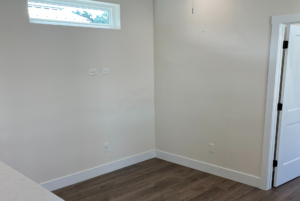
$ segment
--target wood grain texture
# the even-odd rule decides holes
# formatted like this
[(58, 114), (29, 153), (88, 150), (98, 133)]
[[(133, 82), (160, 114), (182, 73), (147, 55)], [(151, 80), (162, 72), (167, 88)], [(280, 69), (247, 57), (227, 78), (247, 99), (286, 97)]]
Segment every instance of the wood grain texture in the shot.
[(158, 159), (153, 159), (124, 168), (77, 184), (54, 191), (52, 192), (66, 201), (203, 201), (283, 201), (300, 200), (300, 178), (294, 180), (278, 188), (275, 188), (269, 191), (264, 191), (257, 188), (226, 179), (196, 170)]

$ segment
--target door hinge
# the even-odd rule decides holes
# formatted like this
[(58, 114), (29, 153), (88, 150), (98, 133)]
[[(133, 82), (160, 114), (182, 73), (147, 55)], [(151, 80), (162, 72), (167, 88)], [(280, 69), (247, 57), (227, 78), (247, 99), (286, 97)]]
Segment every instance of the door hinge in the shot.
[(289, 41), (284, 41), (283, 44), (283, 49), (288, 49), (289, 43)]
[(277, 106), (278, 111), (282, 111), (283, 107), (283, 104), (282, 103), (278, 103), (278, 108)]
[(273, 167), (277, 167), (278, 165), (278, 161), (277, 160), (273, 160)]

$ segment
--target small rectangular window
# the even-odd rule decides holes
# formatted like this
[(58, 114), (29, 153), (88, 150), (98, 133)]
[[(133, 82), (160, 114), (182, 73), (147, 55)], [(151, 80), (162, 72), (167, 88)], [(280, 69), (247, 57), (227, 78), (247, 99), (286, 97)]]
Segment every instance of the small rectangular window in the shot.
[(120, 5), (116, 4), (107, 3), (94, 1), (82, 0), (28, 0), (28, 11), (31, 24), (32, 23), (57, 25), (72, 26), (88, 27), (97, 28), (120, 29)]

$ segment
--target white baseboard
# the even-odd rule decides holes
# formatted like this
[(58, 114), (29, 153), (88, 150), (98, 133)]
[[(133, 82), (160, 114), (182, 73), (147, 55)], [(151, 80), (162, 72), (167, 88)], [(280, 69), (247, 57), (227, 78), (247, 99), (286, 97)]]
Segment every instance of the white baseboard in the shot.
[(258, 177), (239, 172), (221, 167), (210, 164), (187, 158), (169, 153), (157, 150), (153, 150), (144, 153), (127, 158), (119, 160), (114, 162), (90, 169), (77, 173), (64, 177), (47, 182), (40, 184), (45, 188), (50, 191), (52, 191), (68, 186), (102, 175), (134, 164), (154, 158), (158, 158), (164, 160), (177, 164), (205, 172), (245, 184), (259, 188), (261, 188), (261, 179)]
[(110, 172), (129, 166), (144, 161), (154, 158), (155, 158), (155, 150), (153, 150), (144, 153), (127, 158), (123, 159), (107, 164), (97, 167), (90, 169), (77, 173), (64, 177), (47, 182), (41, 184), (43, 187), (50, 191), (52, 191), (71, 185), (90, 179)]
[(208, 173), (228, 179), (235, 181), (252, 186), (259, 188), (261, 183), (260, 178), (255, 176), (250, 175), (232, 170), (217, 166), (198, 161), (180, 156), (161, 151), (157, 150), (156, 151), (156, 157), (160, 159), (164, 160), (177, 164), (191, 168)]

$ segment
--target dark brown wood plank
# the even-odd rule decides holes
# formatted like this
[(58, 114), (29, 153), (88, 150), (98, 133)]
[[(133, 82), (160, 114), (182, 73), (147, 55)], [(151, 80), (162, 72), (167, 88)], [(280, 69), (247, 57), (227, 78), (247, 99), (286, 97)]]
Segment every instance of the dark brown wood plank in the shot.
[(237, 201), (251, 201), (255, 200), (255, 201), (260, 199), (266, 192), (261, 190), (257, 188), (254, 188), (248, 192), (241, 197), (240, 197), (234, 200)]
[(145, 167), (141, 167), (137, 170), (136, 167), (131, 166), (111, 173), (107, 174), (85, 181), (79, 183), (65, 188), (54, 191), (55, 194), (67, 200), (73, 200), (85, 197), (87, 195), (91, 195), (96, 192), (107, 193), (107, 192), (126, 184), (125, 182), (134, 178), (142, 179), (140, 177), (148, 178), (149, 174), (156, 171), (171, 165), (173, 166), (175, 165), (165, 161), (160, 160), (156, 160), (156, 163), (152, 164), (153, 165), (149, 164)]
[(300, 179), (295, 179), (277, 188), (273, 188), (273, 189), (266, 192), (266, 194), (258, 201), (280, 201), (285, 200), (286, 196), (287, 197), (294, 192), (300, 190)]
[[(171, 163), (166, 166), (161, 168), (154, 171), (148, 172), (148, 173), (135, 176), (129, 177), (125, 180), (114, 182), (113, 181), (104, 185), (102, 184), (96, 185), (87, 189), (84, 189), (79, 192), (66, 197), (65, 198), (71, 201), (83, 200), (84, 199), (87, 201), (108, 198), (112, 199), (111, 196), (114, 196), (121, 193), (131, 191), (128, 189), (137, 188), (138, 188), (143, 185), (150, 184), (149, 182), (153, 183), (158, 182), (162, 179), (166, 178), (174, 170), (181, 168), (181, 167)], [(88, 194), (90, 198), (86, 198)]]
[(54, 191), (55, 194), (67, 201), (158, 201), (249, 201), (281, 201), (300, 200), (300, 177), (282, 186), (269, 191), (265, 191), (233, 181), (189, 168), (158, 159), (152, 159), (101, 176), (61, 189)]
[(77, 192), (83, 189), (88, 189), (94, 187), (99, 184), (104, 185), (110, 182), (116, 182), (116, 180), (120, 180), (120, 181), (130, 177), (135, 176), (141, 172), (146, 174), (148, 170), (151, 171), (161, 167), (171, 164), (167, 162), (159, 159), (153, 159), (151, 160), (145, 161), (141, 163), (130, 166), (104, 175), (87, 180), (58, 190), (54, 191), (55, 194), (61, 197), (64, 197), (65, 195), (69, 195), (73, 193), (79, 193)]
[(247, 185), (246, 185), (238, 183), (235, 186), (231, 187), (227, 193), (220, 198), (218, 199), (221, 201), (232, 201), (237, 200), (246, 194), (250, 191), (254, 189), (255, 188)]
[(214, 201), (218, 199), (224, 194), (226, 190), (219, 187), (213, 186), (213, 187), (197, 196), (189, 200), (192, 201), (197, 201), (201, 200), (210, 201)]

